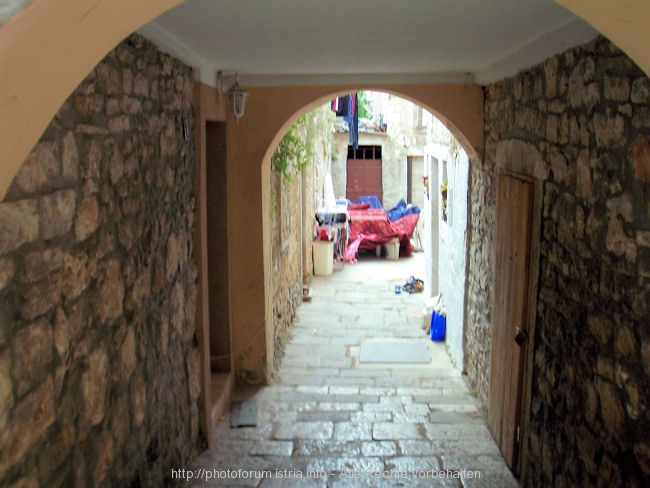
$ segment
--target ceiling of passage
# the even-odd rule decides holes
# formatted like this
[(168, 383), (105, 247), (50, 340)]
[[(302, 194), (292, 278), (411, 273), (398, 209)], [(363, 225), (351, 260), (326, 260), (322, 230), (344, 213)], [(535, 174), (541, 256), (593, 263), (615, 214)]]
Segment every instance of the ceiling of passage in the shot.
[(140, 32), (174, 55), (199, 68), (203, 82), (214, 84), (216, 70), (240, 72), (243, 85), (310, 84), (346, 82), (466, 82), (489, 83), (541, 62), (548, 57), (593, 39), (598, 33), (585, 22), (551, 0), (356, 0), (334, 1), (312, 0), (188, 0), (142, 28)]

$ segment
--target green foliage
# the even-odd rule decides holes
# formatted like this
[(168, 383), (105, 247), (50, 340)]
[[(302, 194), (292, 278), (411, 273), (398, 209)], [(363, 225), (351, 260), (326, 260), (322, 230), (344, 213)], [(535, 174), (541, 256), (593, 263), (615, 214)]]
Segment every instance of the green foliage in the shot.
[(448, 182), (444, 181), (441, 185), (440, 189), (441, 193), (442, 200), (441, 202), (442, 220), (445, 222), (449, 221), (448, 220), (447, 208), (448, 208), (447, 196), (448, 188)]
[(330, 153), (333, 142), (333, 124), (336, 118), (334, 113), (329, 109), (329, 104), (325, 104), (300, 117), (287, 132), (278, 146), (271, 159), (271, 168), (274, 173), (281, 176), (282, 183), (291, 183), (296, 175), (305, 170), (312, 162), (327, 161), (330, 157)]
[(358, 114), (360, 118), (367, 118), (369, 119), (373, 117), (372, 105), (366, 94), (367, 93), (363, 91), (359, 91), (357, 95), (358, 107)]
[(309, 164), (312, 156), (312, 152), (304, 133), (307, 132), (305, 128), (306, 120), (306, 116), (303, 116), (288, 130), (273, 155), (271, 160), (272, 170), (277, 174), (281, 175), (283, 182), (292, 182), (295, 175), (300, 172), (305, 170)]

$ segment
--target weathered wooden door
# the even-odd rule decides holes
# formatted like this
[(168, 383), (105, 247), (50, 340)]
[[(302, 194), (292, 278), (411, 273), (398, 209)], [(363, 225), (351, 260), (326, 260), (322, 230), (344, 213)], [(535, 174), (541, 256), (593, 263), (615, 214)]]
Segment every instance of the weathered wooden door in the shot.
[(520, 439), (524, 393), (525, 369), (529, 327), (530, 277), (531, 251), (534, 198), (534, 182), (524, 176), (503, 171), (499, 173), (497, 185), (496, 247), (495, 266), (494, 309), (492, 331), (491, 371), (488, 418), (488, 425), (508, 465), (517, 474), (519, 469)]
[(353, 202), (360, 196), (369, 195), (376, 195), (383, 204), (382, 173), (382, 159), (348, 159), (347, 164), (347, 180), (346, 197)]
[(346, 197), (353, 202), (357, 200), (359, 196), (370, 195), (376, 195), (382, 203), (383, 201), (382, 172), (382, 146), (360, 146), (355, 149), (350, 146), (348, 147), (347, 170)]

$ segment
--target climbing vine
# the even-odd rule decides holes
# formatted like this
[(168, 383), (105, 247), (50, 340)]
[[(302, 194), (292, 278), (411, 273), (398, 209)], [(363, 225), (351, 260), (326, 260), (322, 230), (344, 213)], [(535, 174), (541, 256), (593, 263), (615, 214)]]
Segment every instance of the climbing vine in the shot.
[(292, 126), (285, 135), (273, 155), (271, 160), (272, 170), (281, 176), (283, 182), (289, 183), (293, 181), (293, 177), (300, 172), (304, 171), (308, 166), (312, 156), (312, 152), (309, 143), (305, 136), (305, 129), (306, 117), (302, 115)]
[(271, 159), (271, 165), (272, 171), (281, 176), (282, 183), (291, 183), (296, 175), (305, 170), (313, 160), (326, 160), (330, 157), (330, 153), (333, 142), (333, 126), (336, 119), (335, 115), (326, 104), (313, 110), (299, 118), (286, 133), (273, 155)]

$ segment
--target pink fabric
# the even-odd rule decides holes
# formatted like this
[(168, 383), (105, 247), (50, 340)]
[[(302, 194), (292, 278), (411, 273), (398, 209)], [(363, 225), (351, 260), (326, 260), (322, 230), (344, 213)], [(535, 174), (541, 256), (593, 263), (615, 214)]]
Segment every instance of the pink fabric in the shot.
[(360, 234), (348, 245), (344, 255), (344, 260), (349, 263), (353, 264), (357, 262), (356, 256), (358, 251), (359, 246), (364, 236), (363, 234)]

